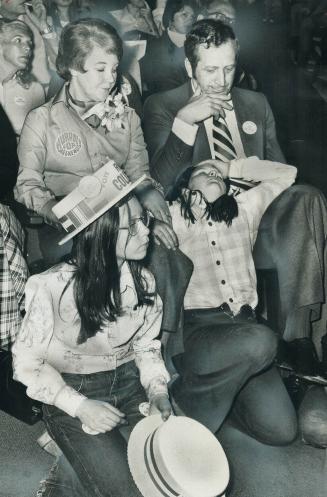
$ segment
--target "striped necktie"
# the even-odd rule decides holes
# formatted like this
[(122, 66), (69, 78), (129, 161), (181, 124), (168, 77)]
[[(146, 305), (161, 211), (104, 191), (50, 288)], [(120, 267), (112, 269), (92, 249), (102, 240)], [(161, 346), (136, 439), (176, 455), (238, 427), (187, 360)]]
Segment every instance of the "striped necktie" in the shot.
[(233, 159), (237, 157), (236, 151), (234, 147), (231, 134), (228, 128), (224, 117), (220, 115), (218, 119), (213, 118), (213, 124), (212, 128), (213, 138), (214, 158), (220, 160), (224, 162), (228, 162)]

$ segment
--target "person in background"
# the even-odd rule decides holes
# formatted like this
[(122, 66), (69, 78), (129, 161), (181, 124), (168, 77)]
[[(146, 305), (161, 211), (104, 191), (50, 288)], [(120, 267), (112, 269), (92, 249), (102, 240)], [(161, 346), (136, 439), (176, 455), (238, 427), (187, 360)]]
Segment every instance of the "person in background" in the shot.
[(20, 135), (24, 121), (29, 111), (41, 105), (45, 102), (45, 94), (42, 86), (31, 73), (31, 66), (33, 58), (33, 34), (31, 30), (25, 22), (19, 20), (7, 21), (0, 19), (0, 63), (2, 78), (0, 85), (0, 101), (12, 124), (16, 135)]
[(32, 65), (32, 73), (39, 82), (43, 85), (47, 85), (50, 80), (50, 75), (47, 57), (46, 44), (52, 43), (50, 39), (54, 36), (50, 28), (45, 24), (40, 25), (35, 23), (35, 14), (43, 5), (42, 0), (31, 0), (31, 6), (27, 5), (24, 0), (7, 0), (5, 1), (1, 1), (0, 8), (0, 18), (3, 18), (7, 20), (22, 20), (29, 26), (33, 33), (34, 55)]
[[(169, 376), (161, 356), (159, 335), (162, 315), (162, 303), (155, 290), (154, 278), (144, 267), (142, 261), (146, 254), (149, 242), (149, 217), (134, 196), (116, 205), (90, 224), (83, 225), (83, 230), (75, 236), (69, 263), (62, 263), (44, 273), (32, 276), (26, 286), (26, 316), (13, 349), (15, 378), (26, 385), (28, 395), (44, 403), (44, 420), (49, 432), (59, 446), (75, 472), (78, 489), (76, 495), (91, 497), (141, 497), (128, 468), (126, 441), (133, 427), (143, 417), (140, 410), (142, 403), (150, 402), (150, 414), (160, 412), (165, 421), (171, 412), (167, 388)], [(64, 486), (58, 495), (72, 495), (71, 491)]]
[(153, 18), (151, 9), (145, 0), (129, 0), (124, 8), (117, 10), (110, 10), (108, 21), (114, 25), (123, 40), (132, 40), (147, 39), (152, 36), (159, 37), (159, 32)]
[(185, 36), (190, 29), (197, 16), (197, 6), (193, 0), (168, 0), (163, 15), (163, 25), (165, 29), (164, 33), (158, 38), (154, 38), (148, 41), (145, 56), (141, 61), (141, 73), (144, 93), (145, 97), (153, 93), (172, 89), (186, 82), (188, 78), (184, 63), (185, 59), (184, 46)]
[(79, 12), (78, 7), (77, 0), (47, 0), (46, 6), (49, 24), (53, 26), (57, 34), (60, 35), (62, 28), (70, 22), (75, 20), (79, 17)]

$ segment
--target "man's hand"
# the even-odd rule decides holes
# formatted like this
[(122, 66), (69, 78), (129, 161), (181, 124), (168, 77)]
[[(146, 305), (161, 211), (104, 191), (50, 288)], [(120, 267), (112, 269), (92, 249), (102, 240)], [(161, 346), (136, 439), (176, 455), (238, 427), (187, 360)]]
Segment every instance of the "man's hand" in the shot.
[(151, 401), (149, 415), (160, 413), (163, 420), (164, 422), (168, 419), (172, 412), (172, 409), (168, 395), (164, 394), (160, 394), (155, 396), (154, 397)]
[(231, 162), (225, 162), (215, 159), (210, 159), (202, 161), (196, 165), (196, 167), (203, 166), (211, 166), (216, 168), (224, 179), (229, 177), (230, 163)]
[(201, 93), (200, 95), (196, 92), (189, 101), (177, 114), (178, 118), (191, 125), (201, 122), (212, 116), (217, 118), (221, 115), (225, 118), (225, 109), (230, 111), (233, 107), (230, 102), (231, 98), (229, 95), (214, 93)]
[(138, 196), (141, 203), (144, 208), (151, 212), (155, 219), (158, 219), (171, 225), (171, 218), (169, 209), (166, 203), (162, 194), (151, 185), (143, 187), (141, 184), (141, 189), (139, 188), (136, 189), (137, 196)]
[(161, 243), (168, 249), (175, 250), (178, 246), (178, 239), (176, 234), (170, 224), (156, 219), (154, 222), (152, 231), (156, 245), (161, 245)]
[(45, 5), (44, 5), (42, 0), (31, 0), (32, 6), (32, 11), (25, 3), (25, 11), (28, 18), (30, 19), (40, 32), (46, 30), (48, 26), (47, 21), (47, 13)]
[(84, 399), (76, 411), (76, 415), (85, 426), (95, 432), (101, 433), (105, 433), (112, 430), (119, 425), (124, 425), (128, 424), (124, 414), (116, 408), (110, 404), (105, 402), (88, 399)]

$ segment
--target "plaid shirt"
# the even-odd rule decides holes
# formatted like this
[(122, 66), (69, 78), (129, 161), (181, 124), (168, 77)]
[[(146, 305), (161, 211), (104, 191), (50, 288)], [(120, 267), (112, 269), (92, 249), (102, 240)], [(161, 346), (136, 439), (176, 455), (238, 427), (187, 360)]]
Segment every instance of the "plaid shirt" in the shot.
[(226, 302), (234, 314), (238, 312), (241, 306), (247, 304), (253, 308), (257, 306), (256, 276), (252, 253), (253, 248), (261, 218), (267, 207), (281, 192), (292, 184), (296, 176), (296, 168), (275, 162), (261, 161), (254, 157), (232, 161), (230, 169), (230, 176), (253, 181), (262, 181), (259, 185), (245, 192), (239, 194), (236, 198), (239, 210), (238, 217), (233, 220), (231, 227), (227, 226), (225, 222), (214, 222), (210, 219), (203, 217), (205, 205), (199, 195), (195, 196), (192, 209), (197, 220), (194, 224), (184, 219), (181, 213), (180, 204), (176, 201), (170, 208), (174, 229), (178, 236), (180, 249), (191, 259), (194, 265), (194, 270), (184, 298), (184, 309), (201, 308), (215, 308)]
[(13, 343), (21, 325), (22, 317), (22, 313), (24, 309), (24, 295), (25, 285), (28, 275), (27, 265), (23, 256), (24, 236), (22, 228), (13, 213), (7, 206), (0, 204), (0, 223), (1, 227), (0, 236), (0, 347), (8, 346)]

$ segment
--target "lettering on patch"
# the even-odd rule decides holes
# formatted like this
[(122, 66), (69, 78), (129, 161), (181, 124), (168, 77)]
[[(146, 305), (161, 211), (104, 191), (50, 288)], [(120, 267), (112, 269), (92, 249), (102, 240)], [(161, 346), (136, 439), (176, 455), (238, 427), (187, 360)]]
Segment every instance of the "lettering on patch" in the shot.
[(72, 132), (63, 132), (57, 137), (55, 145), (58, 153), (65, 157), (70, 157), (74, 156), (78, 154), (82, 146), (82, 142), (80, 137), (76, 133)]

